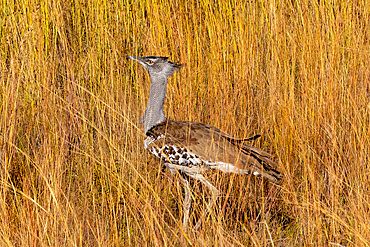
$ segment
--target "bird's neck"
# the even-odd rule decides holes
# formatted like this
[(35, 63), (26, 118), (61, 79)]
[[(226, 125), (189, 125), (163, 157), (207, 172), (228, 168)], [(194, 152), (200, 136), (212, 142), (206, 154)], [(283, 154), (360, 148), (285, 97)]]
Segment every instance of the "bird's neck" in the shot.
[(168, 78), (165, 76), (156, 76), (151, 75), (151, 85), (149, 98), (147, 107), (145, 112), (144, 121), (144, 129), (146, 134), (150, 129), (166, 120), (166, 117), (164, 111), (164, 104), (166, 93), (167, 84)]

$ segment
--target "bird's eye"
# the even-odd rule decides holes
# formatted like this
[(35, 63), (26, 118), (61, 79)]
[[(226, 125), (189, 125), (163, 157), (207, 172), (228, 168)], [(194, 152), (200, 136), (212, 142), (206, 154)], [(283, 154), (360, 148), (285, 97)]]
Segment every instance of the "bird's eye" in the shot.
[(150, 59), (148, 62), (149, 65), (152, 65), (153, 63), (152, 59), (151, 61)]

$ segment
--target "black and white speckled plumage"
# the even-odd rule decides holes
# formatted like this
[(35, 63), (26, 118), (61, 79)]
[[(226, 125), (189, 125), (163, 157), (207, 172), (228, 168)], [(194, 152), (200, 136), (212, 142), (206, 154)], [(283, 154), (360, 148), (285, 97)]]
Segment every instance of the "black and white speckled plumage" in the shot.
[(209, 169), (205, 161), (201, 160), (198, 156), (193, 153), (189, 152), (187, 148), (183, 147), (179, 147), (176, 145), (166, 144), (159, 146), (155, 145), (160, 143), (160, 141), (163, 137), (161, 136), (156, 139), (152, 136), (146, 138), (146, 143), (151, 143), (145, 147), (150, 153), (154, 155), (162, 161), (168, 168), (173, 174), (179, 171), (183, 172), (188, 175), (200, 173), (205, 171)]

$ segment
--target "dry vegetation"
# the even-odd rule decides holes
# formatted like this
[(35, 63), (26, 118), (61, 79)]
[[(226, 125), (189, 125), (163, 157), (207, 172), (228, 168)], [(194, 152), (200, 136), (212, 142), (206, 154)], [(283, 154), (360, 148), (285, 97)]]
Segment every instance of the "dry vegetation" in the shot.
[[(0, 240), (1, 246), (114, 246), (145, 245), (172, 246), (187, 245), (210, 246), (214, 245), (299, 246), (329, 246), (333, 243), (348, 246), (370, 246), (370, 1), (260, 1), (232, 2), (204, 0), (196, 3), (188, 1), (10, 1), (0, 2)], [(181, 226), (183, 190), (179, 178), (165, 170), (143, 148), (144, 133), (139, 125), (149, 92), (149, 77), (141, 67), (125, 59), (126, 55), (162, 55), (186, 65), (170, 79), (166, 107), (167, 115), (172, 119), (198, 121), (214, 125), (240, 138), (259, 133), (263, 134), (263, 139), (252, 144), (273, 153), (285, 178), (283, 185), (279, 187), (266, 183), (257, 178), (216, 174), (209, 177), (221, 191), (221, 198), (198, 234), (182, 232)], [(195, 202), (191, 217), (194, 223), (209, 196), (206, 189), (196, 183), (192, 185)]]

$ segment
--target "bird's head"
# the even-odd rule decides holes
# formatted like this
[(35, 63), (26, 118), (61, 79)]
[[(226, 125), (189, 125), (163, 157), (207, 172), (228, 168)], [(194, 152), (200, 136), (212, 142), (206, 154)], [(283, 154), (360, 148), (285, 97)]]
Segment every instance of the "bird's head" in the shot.
[(139, 63), (147, 70), (150, 75), (155, 77), (159, 76), (163, 76), (170, 77), (175, 71), (179, 71), (182, 66), (182, 64), (174, 63), (169, 61), (167, 57), (152, 56), (142, 57), (127, 56), (127, 59), (130, 59), (135, 61)]

